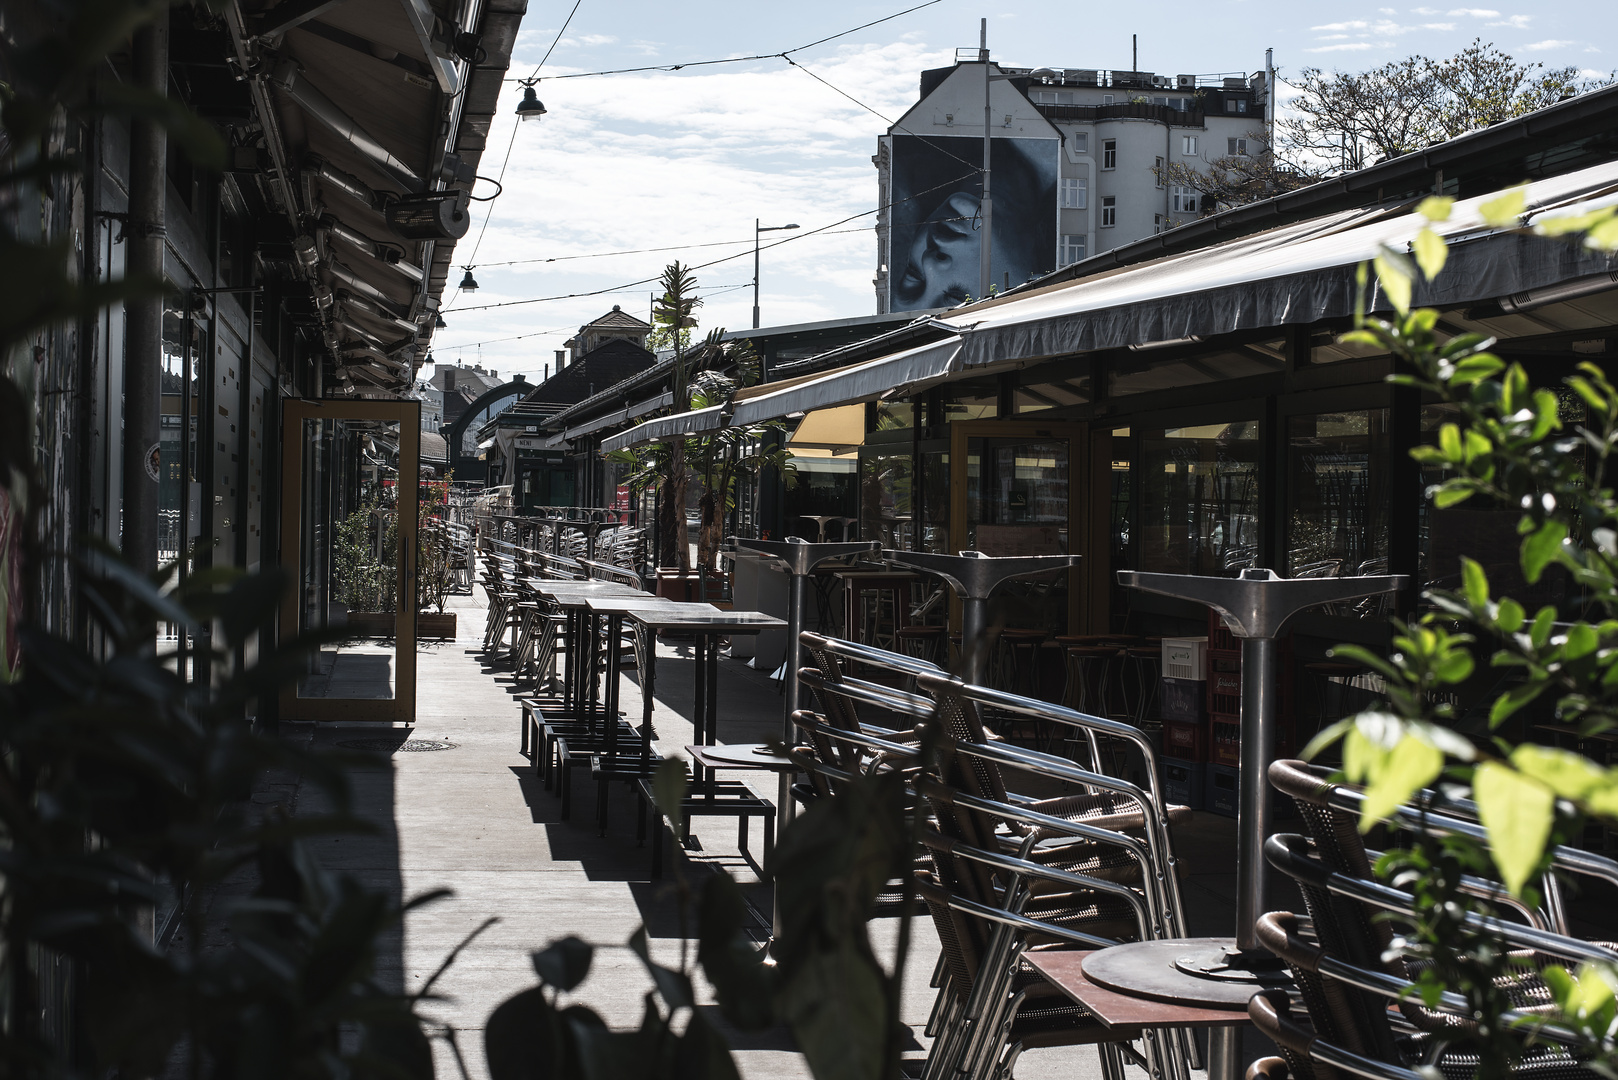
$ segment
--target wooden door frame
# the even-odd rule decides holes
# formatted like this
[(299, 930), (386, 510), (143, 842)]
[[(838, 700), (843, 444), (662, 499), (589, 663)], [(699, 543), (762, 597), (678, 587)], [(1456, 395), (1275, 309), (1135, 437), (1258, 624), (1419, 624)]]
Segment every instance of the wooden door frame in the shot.
[[(1092, 626), (1098, 606), (1104, 626), (1106, 601), (1105, 580), (1109, 562), (1107, 544), (1096, 545), (1095, 504), (1098, 497), (1105, 509), (1109, 488), (1101, 487), (1099, 497), (1093, 468), (1092, 426), (1086, 422), (1030, 419), (1009, 420), (961, 420), (950, 423), (950, 552), (967, 549), (967, 463), (970, 438), (1060, 439), (1066, 441), (1069, 449), (1068, 540), (1070, 554), (1082, 556), (1083, 562), (1069, 574), (1068, 632), (1078, 634), (1097, 632)], [(952, 623), (958, 620), (957, 603), (952, 603)], [(1104, 540), (1107, 534), (1104, 520), (1098, 533)]]
[(413, 513), (398, 513), (398, 609), (395, 627), (395, 665), (394, 696), (390, 699), (324, 699), (299, 697), (296, 679), (284, 685), (280, 697), (280, 717), (295, 720), (335, 721), (414, 722), (416, 707), (416, 637), (417, 577), (415, 564), (419, 505), (420, 403), (412, 400), (366, 401), (287, 399), (282, 401), (281, 536), (280, 564), (292, 571), (293, 578), (281, 602), (278, 641), (284, 647), (298, 635), (298, 613), (301, 596), (301, 533), (303, 522), (303, 422), (308, 419), (396, 421), (400, 426), (398, 481), (396, 487), (401, 510), (407, 493)]

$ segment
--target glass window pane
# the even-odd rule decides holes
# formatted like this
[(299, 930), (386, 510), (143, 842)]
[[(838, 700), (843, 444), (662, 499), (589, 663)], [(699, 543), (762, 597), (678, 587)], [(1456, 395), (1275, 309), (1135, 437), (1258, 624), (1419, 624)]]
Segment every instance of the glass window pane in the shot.
[[(1324, 577), (1387, 573), (1388, 557), (1389, 466), (1391, 447), (1388, 409), (1294, 416), (1287, 420), (1287, 577)], [(1384, 614), (1385, 599), (1378, 598), (1343, 608), (1339, 613), (1369, 617)]]
[(1014, 409), (1017, 414), (1032, 413), (1057, 408), (1088, 403), (1091, 399), (1089, 378), (1086, 374), (1069, 379), (1047, 378), (1017, 388), (1014, 394)]
[(910, 448), (907, 444), (901, 449), (885, 452), (879, 448), (861, 449), (860, 458), (859, 538), (863, 540), (879, 540), (886, 549), (913, 550), (913, 459)]
[(1258, 538), (1260, 425), (1255, 421), (1142, 431), (1140, 442), (1141, 527), (1140, 546), (1141, 570), (1227, 576), (1256, 564)]

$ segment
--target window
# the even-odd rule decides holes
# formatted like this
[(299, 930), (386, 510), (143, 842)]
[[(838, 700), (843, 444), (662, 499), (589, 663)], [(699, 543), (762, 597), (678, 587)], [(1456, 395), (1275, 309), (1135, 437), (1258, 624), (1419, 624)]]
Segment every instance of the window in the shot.
[(1196, 156), (1198, 152), (1198, 136), (1182, 136), (1182, 154), (1185, 156)]
[(1229, 156), (1245, 156), (1247, 153), (1247, 140), (1244, 138), (1227, 138), (1228, 149), (1227, 152)]
[(1114, 104), (1115, 99), (1114, 95), (1108, 94), (1103, 96), (1103, 105), (1109, 105)]
[(1248, 111), (1247, 107), (1248, 103), (1246, 99), (1238, 99), (1236, 102), (1236, 112), (1240, 114), (1244, 114)]
[[(1331, 577), (1375, 573), (1388, 564), (1391, 441), (1389, 409), (1364, 410), (1287, 417), (1287, 504), (1289, 577)], [(1334, 608), (1335, 613), (1375, 617), (1382, 614), (1380, 604), (1374, 601)]]
[(1257, 564), (1261, 523), (1258, 516), (1260, 496), (1258, 463), (1263, 445), (1257, 421), (1142, 431), (1140, 439), (1140, 568), (1149, 571), (1224, 576)]
[(1103, 155), (1102, 168), (1110, 170), (1117, 168), (1117, 141), (1112, 139), (1102, 141)]
[(1060, 206), (1064, 209), (1085, 209), (1087, 205), (1087, 178), (1062, 178), (1060, 184)]
[(1163, 214), (1154, 214), (1153, 233), (1160, 234), (1163, 230)]
[(1101, 227), (1112, 227), (1116, 225), (1116, 197), (1108, 196), (1101, 199)]
[(1194, 214), (1198, 212), (1198, 192), (1193, 188), (1176, 186), (1172, 188), (1171, 199), (1171, 208), (1174, 213), (1181, 213)]
[(1225, 112), (1229, 113), (1233, 113), (1237, 112), (1237, 107), (1238, 103), (1236, 99), (1228, 98), (1224, 102)]
[(1160, 189), (1164, 187), (1163, 178), (1164, 180), (1165, 160), (1161, 155), (1154, 158), (1154, 174), (1156, 182), (1156, 187)]
[(1073, 152), (1081, 154), (1085, 154), (1089, 152), (1088, 139), (1088, 132), (1075, 132), (1071, 135), (1073, 147)]
[(1041, 104), (1072, 104), (1075, 96), (1070, 92), (1046, 91), (1033, 91), (1031, 95), (1033, 102)]
[(1087, 254), (1087, 238), (1085, 234), (1063, 234), (1060, 239), (1059, 265), (1064, 266), (1083, 260)]

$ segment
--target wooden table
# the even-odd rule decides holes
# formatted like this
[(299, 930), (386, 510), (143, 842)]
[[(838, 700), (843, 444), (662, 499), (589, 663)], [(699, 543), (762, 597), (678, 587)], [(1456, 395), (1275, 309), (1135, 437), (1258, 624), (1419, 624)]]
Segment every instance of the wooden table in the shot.
[[(1234, 1037), (1240, 1027), (1251, 1023), (1246, 1009), (1184, 1005), (1124, 993), (1098, 985), (1084, 974), (1084, 961), (1100, 950), (1032, 950), (1022, 956), (1046, 981), (1094, 1014), (1106, 1026), (1132, 1037), (1149, 1028), (1201, 1028), (1210, 1030), (1208, 1080), (1236, 1080), (1239, 1070)], [(1214, 1036), (1228, 1033), (1224, 1039)]]

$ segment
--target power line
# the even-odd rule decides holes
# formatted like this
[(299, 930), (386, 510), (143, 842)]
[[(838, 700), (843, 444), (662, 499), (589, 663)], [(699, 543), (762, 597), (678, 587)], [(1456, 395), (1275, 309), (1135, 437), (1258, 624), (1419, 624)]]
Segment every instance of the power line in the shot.
[[(852, 28), (785, 51), (688, 62), (678, 64), (652, 65), (630, 68), (577, 73), (549, 77), (549, 81), (658, 71), (673, 72), (689, 68), (748, 62), (771, 59), (787, 59), (790, 54), (800, 52), (934, 5), (943, 0), (926, 0), (926, 2)], [(526, 81), (507, 78), (503, 81)]]
[[(720, 246), (732, 246), (740, 244), (754, 244), (752, 237), (733, 241), (706, 242), (642, 249), (634, 249), (554, 257), (539, 259), (516, 260), (504, 262), (473, 265), (473, 269), (487, 269), (508, 266), (558, 262), (636, 254), (691, 250)], [(857, 229), (839, 230), (823, 233), (819, 235), (832, 235), (867, 231), (866, 226)]]
[[(562, 27), (530, 77), (530, 81), (537, 76), (570, 24), (583, 0), (576, 0)], [(497, 187), (501, 186), (514, 146), (516, 135), (521, 123), (520, 119), (513, 124), (512, 131), (496, 182)], [(468, 263), (474, 264), (488, 225), (495, 207), (495, 201), (491, 200)], [(453, 304), (460, 291), (458, 284), (451, 296), (449, 303)]]
[(788, 64), (801, 71), (854, 104), (875, 116), (900, 132), (916, 138), (944, 155), (972, 168), (977, 172), (982, 172), (982, 164), (969, 161), (947, 150), (927, 137), (914, 132), (891, 120), (875, 109), (832, 84), (820, 76), (788, 57), (783, 57)]
[[(544, 336), (573, 331), (574, 327), (571, 323), (560, 327), (539, 331), (532, 331), (517, 335), (469, 343), (447, 344), (434, 343), (431, 351), (436, 352), (456, 351), (500, 343), (506, 343), (538, 336)], [(751, 287), (752, 281), (720, 286), (699, 287), (698, 291), (710, 296)], [(618, 291), (630, 291), (626, 288)]]
[[(782, 239), (763, 246), (762, 250), (768, 250), (826, 232), (854, 220), (871, 215), (940, 190), (949, 188), (980, 171), (975, 169), (943, 183), (891, 203), (838, 220), (823, 227)], [(661, 274), (620, 285), (597, 290), (481, 305), (458, 309), (461, 313), (577, 298), (584, 298), (620, 292), (660, 280)], [(702, 269), (745, 256), (743, 251), (689, 267), (690, 270)]]

